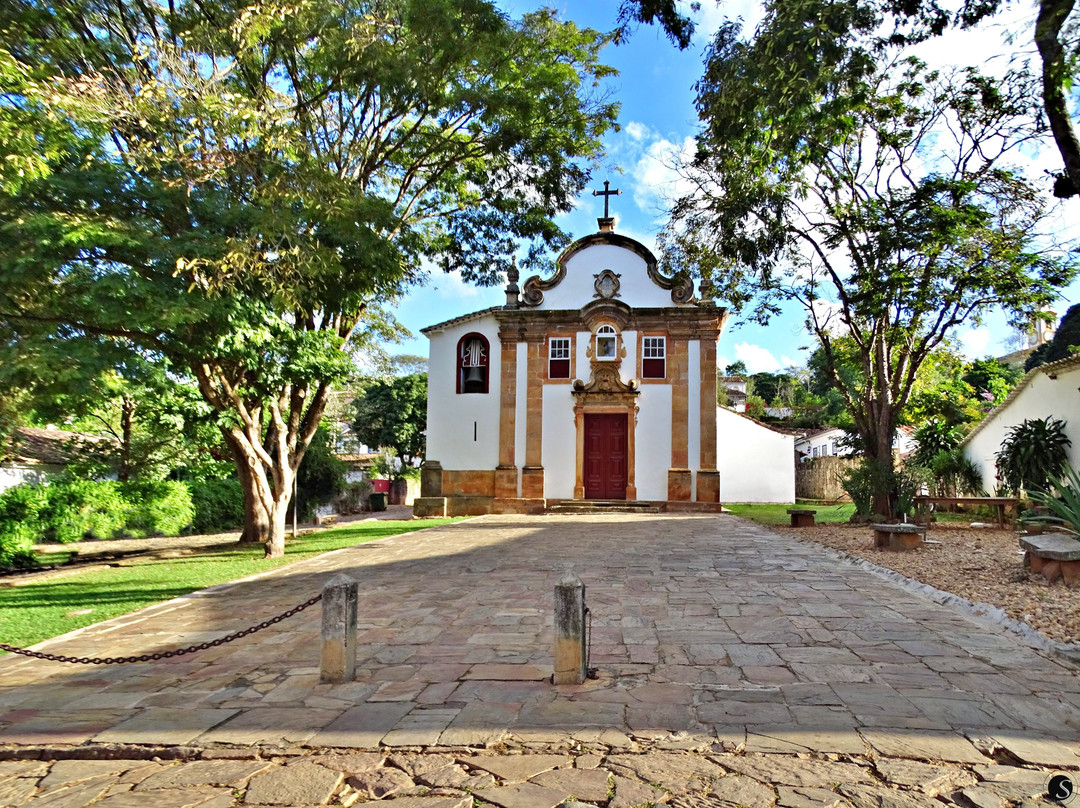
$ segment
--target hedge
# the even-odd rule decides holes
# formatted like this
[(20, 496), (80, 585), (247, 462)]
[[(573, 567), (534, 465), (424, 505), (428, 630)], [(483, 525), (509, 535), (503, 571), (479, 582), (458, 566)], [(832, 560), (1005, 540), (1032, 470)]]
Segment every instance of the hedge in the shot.
[(20, 485), (0, 493), (0, 571), (34, 566), (33, 543), (50, 540), (68, 543), (90, 537), (105, 539), (123, 536), (176, 535), (193, 522), (196, 514), (189, 488), (183, 483), (170, 481), (149, 483), (64, 479), (44, 486)]

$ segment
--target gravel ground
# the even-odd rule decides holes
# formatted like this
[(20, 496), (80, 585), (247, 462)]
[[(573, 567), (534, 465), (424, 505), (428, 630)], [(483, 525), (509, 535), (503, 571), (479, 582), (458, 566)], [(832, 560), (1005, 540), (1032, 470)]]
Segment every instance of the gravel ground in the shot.
[(925, 537), (941, 544), (928, 544), (913, 552), (897, 552), (874, 549), (872, 529), (866, 525), (829, 524), (806, 528), (776, 527), (777, 532), (789, 531), (801, 539), (810, 540), (847, 553), (974, 602), (983, 602), (1003, 609), (1012, 618), (1023, 621), (1052, 639), (1064, 642), (1080, 642), (1080, 588), (1068, 588), (1061, 584), (1049, 585), (1042, 576), (1027, 573), (1022, 564), (1023, 558), (1014, 529), (973, 528), (960, 524), (934, 524)]

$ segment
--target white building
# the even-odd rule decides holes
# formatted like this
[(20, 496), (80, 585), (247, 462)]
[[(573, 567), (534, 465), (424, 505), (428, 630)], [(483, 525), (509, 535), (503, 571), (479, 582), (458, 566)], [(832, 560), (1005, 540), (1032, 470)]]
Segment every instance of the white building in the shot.
[(1075, 355), (1031, 369), (1002, 403), (992, 410), (969, 434), (961, 444), (965, 454), (981, 470), (984, 489), (992, 493), (997, 490), (996, 454), (1000, 449), (1009, 429), (1028, 419), (1051, 417), (1065, 421), (1065, 430), (1072, 443), (1068, 455), (1068, 462), (1075, 468), (1080, 468), (1080, 355)]
[[(844, 444), (845, 431), (835, 427), (826, 427), (812, 431), (795, 441), (794, 448), (802, 462), (820, 456), (849, 456), (854, 454), (856, 450)], [(913, 437), (914, 431), (911, 427), (903, 425), (898, 427), (893, 442), (893, 451), (903, 456), (914, 450), (917, 444)]]
[[(697, 296), (689, 276), (665, 277), (648, 247), (611, 231), (611, 220), (602, 219), (600, 231), (574, 242), (558, 258), (553, 278), (527, 278), (520, 291), (511, 276), (506, 305), (469, 314), (422, 329), (430, 340), (427, 452), (421, 498), (413, 505), (416, 515), (541, 511), (555, 500), (636, 500), (690, 510), (719, 511), (723, 484), (717, 456), (726, 443), (717, 430), (716, 378), (717, 342), (728, 314), (710, 299)], [(775, 460), (792, 463), (790, 449)]]

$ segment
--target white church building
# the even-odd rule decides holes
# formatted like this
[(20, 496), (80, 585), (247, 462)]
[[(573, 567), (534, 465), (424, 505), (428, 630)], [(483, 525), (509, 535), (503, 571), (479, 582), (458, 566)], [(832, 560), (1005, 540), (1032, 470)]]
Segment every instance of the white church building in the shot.
[[(766, 440), (769, 450), (753, 458), (740, 451), (737, 469), (717, 462), (725, 441), (717, 432), (717, 343), (728, 316), (703, 289), (697, 293), (688, 275), (662, 275), (652, 252), (639, 242), (613, 232), (611, 218), (599, 219), (600, 231), (573, 242), (558, 258), (552, 278), (529, 277), (518, 289), (516, 276), (508, 280), (506, 304), (458, 317), (421, 330), (430, 339), (427, 447), (420, 498), (414, 504), (415, 516), (537, 512), (568, 500), (625, 500), (657, 505), (669, 510), (720, 511), (726, 474), (737, 476), (745, 493), (747, 476), (767, 475), (766, 501), (794, 501), (794, 449), (791, 441)], [(740, 431), (765, 429), (746, 419), (738, 418)]]

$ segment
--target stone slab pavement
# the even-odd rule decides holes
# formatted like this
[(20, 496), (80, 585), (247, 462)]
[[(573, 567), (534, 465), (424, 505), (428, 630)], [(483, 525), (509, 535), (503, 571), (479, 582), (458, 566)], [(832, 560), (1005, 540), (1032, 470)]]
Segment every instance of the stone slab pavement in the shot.
[[(77, 666), (10, 656), (0, 659), (0, 742), (6, 750), (71, 749), (105, 744), (188, 747), (202, 750), (257, 749), (265, 755), (329, 748), (548, 748), (554, 744), (601, 744), (606, 752), (639, 752), (657, 743), (684, 749), (928, 759), (969, 767), (1003, 761), (1072, 769), (1080, 763), (1080, 680), (1074, 667), (1027, 647), (1008, 632), (898, 587), (821, 549), (729, 515), (611, 515), (491, 516), (349, 548), (284, 567), (264, 577), (206, 590), (39, 644), (38, 649), (78, 656), (117, 656), (150, 653), (218, 637), (265, 619), (311, 597), (331, 575), (343, 570), (360, 580), (359, 672), (354, 683), (319, 684), (319, 611), (316, 607), (247, 638), (190, 656), (121, 666)], [(591, 660), (600, 677), (581, 686), (555, 688), (546, 681), (551, 672), (553, 588), (569, 564), (585, 583), (592, 617)]]

